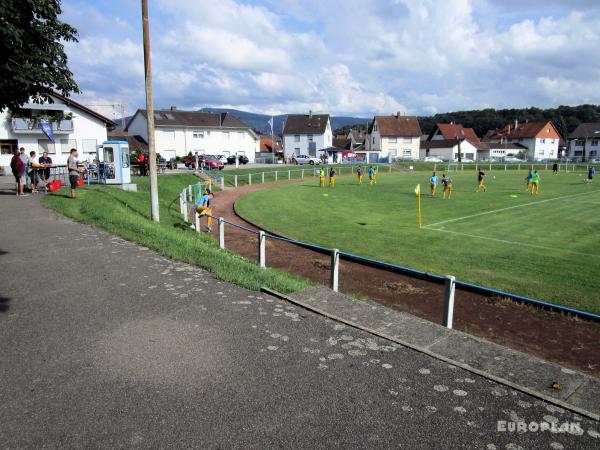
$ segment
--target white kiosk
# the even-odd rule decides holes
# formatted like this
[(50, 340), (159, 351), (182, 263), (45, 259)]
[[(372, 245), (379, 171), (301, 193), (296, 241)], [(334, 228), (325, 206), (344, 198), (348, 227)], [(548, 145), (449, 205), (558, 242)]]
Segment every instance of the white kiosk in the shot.
[(102, 145), (98, 147), (97, 153), (98, 167), (98, 182), (102, 184), (121, 185), (122, 189), (132, 190), (136, 190), (136, 185), (131, 183), (130, 158), (129, 147), (127, 141), (105, 141)]

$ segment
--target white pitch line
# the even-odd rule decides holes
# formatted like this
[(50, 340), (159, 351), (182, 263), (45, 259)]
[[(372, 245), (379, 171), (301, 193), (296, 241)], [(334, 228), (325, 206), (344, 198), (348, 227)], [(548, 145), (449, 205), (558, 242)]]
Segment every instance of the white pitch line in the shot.
[(514, 241), (506, 240), (483, 236), (475, 235), (443, 229), (430, 228), (429, 231), (434, 231), (448, 233), (474, 238), (488, 240), (512, 245), (529, 247), (546, 250), (561, 252), (565, 252), (583, 256), (587, 256), (596, 257), (600, 258), (600, 254), (596, 254), (581, 252), (565, 249), (561, 249), (553, 247), (549, 247), (538, 245)]
[(581, 196), (600, 192), (600, 190), (596, 190), (594, 191), (581, 193), (562, 196), (552, 198), (539, 201), (530, 202), (523, 204), (511, 206), (490, 211), (487, 211), (457, 218), (450, 219), (426, 225), (422, 228), (428, 228), (444, 224), (458, 221), (472, 218), (504, 211), (533, 205), (537, 205), (548, 202), (556, 200)]

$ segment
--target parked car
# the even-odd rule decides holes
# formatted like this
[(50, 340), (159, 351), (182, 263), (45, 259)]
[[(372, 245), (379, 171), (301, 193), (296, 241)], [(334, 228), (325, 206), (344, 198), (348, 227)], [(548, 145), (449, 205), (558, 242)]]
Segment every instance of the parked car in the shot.
[(219, 169), (217, 170), (222, 170), (224, 167), (224, 165), (218, 157), (213, 155), (206, 155), (204, 161), (204, 166), (212, 170)]
[[(195, 155), (191, 156), (188, 156), (183, 159), (183, 162), (185, 166), (189, 169), (194, 169), (195, 161)], [(199, 161), (199, 165), (201, 165), (201, 161), (205, 159), (205, 155), (198, 155)]]
[(223, 164), (227, 164), (228, 162), (228, 158), (226, 156), (222, 155), (217, 155), (217, 157)]
[(246, 164), (250, 161), (249, 160), (245, 155), (230, 155), (227, 159), (227, 164), (235, 164), (236, 160), (236, 156), (237, 157), (239, 164)]
[(600, 159), (596, 158), (595, 159), (591, 159), (589, 162), (593, 164), (600, 164)]
[(423, 158), (424, 163), (425, 162), (443, 162), (443, 160), (436, 156), (427, 156)]
[(321, 164), (321, 160), (319, 158), (313, 157), (306, 155), (297, 155), (292, 158), (292, 163), (296, 164), (297, 165), (305, 165), (303, 164), (317, 165)]
[(517, 157), (513, 156), (506, 156), (504, 159), (505, 162), (525, 162), (525, 161)]
[[(471, 163), (475, 162), (475, 161), (469, 158), (461, 158), (461, 163)], [(458, 159), (455, 159), (454, 162), (458, 162)]]

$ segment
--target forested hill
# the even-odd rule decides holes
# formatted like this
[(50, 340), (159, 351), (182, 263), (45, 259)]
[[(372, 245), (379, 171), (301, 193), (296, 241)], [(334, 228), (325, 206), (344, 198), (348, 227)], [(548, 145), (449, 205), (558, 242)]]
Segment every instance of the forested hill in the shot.
[(577, 106), (560, 106), (556, 108), (542, 109), (534, 107), (523, 109), (488, 109), (442, 113), (431, 116), (422, 116), (418, 118), (423, 134), (429, 134), (434, 127), (436, 123), (449, 123), (453, 121), (467, 127), (474, 128), (478, 136), (482, 137), (488, 130), (500, 128), (517, 120), (521, 122), (532, 122), (552, 120), (561, 135), (572, 132), (581, 122), (600, 122), (600, 105), (592, 105), (586, 104)]

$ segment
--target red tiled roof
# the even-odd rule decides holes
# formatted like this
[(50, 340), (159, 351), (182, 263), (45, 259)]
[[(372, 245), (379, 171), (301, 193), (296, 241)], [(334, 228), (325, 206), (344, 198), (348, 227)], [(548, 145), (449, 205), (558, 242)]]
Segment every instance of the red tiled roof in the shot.
[[(512, 138), (534, 138), (543, 135), (545, 137), (559, 139), (560, 136), (551, 121), (546, 122), (534, 122), (518, 123), (516, 129), (515, 128), (514, 124), (507, 124), (502, 130), (491, 130), (486, 133), (486, 138), (489, 139)], [(547, 128), (550, 132), (544, 133), (544, 132)]]
[(416, 116), (404, 116), (397, 114), (396, 115), (386, 116), (375, 116), (373, 123), (376, 121), (379, 128), (378, 130), (381, 136), (389, 136), (412, 137), (421, 136), (421, 130)]
[[(273, 147), (272, 140), (271, 138), (264, 138), (264, 137), (260, 139), (260, 147), (259, 152), (264, 152), (268, 153), (273, 151)], [(280, 151), (282, 147), (280, 142), (276, 140), (275, 143), (275, 149), (276, 151)]]
[(429, 139), (433, 138), (438, 130), (446, 141), (451, 139), (456, 140), (456, 138), (465, 139), (478, 149), (484, 149), (487, 147), (480, 141), (473, 128), (466, 128), (459, 124), (436, 124), (436, 128), (431, 132)]
[(334, 138), (332, 143), (333, 147), (335, 147), (339, 149), (350, 149), (351, 147), (351, 140), (347, 138), (343, 137), (345, 138)]

